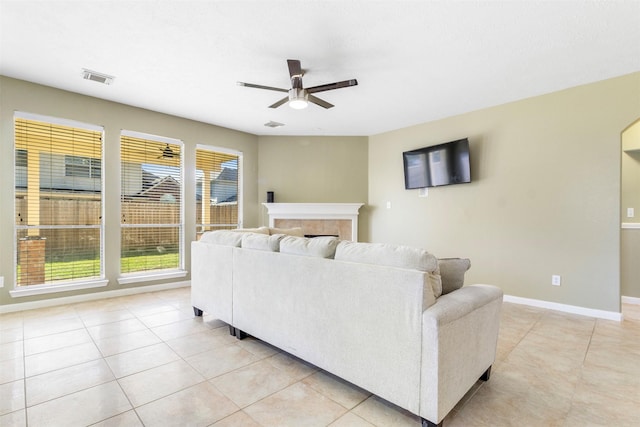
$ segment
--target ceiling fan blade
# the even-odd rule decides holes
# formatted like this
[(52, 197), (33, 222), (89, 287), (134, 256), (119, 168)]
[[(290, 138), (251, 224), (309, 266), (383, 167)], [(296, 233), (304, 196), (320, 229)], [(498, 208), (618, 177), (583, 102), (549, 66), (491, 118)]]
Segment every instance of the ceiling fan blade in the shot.
[(349, 80), (344, 81), (327, 84), (316, 86), (310, 88), (306, 88), (307, 93), (315, 93), (325, 91), (342, 88), (347, 87), (354, 86), (358, 84), (356, 79)]
[(269, 108), (276, 108), (288, 102), (289, 98), (288, 96), (284, 98), (269, 106)]
[(262, 89), (275, 91), (284, 92), (288, 92), (288, 89), (285, 89), (267, 86), (248, 83), (242, 82), (237, 82), (237, 85), (246, 87)]
[(308, 97), (308, 101), (327, 109), (334, 107), (334, 105), (314, 96), (309, 94)]
[(301, 67), (300, 61), (296, 60), (288, 59), (287, 62), (289, 70), (289, 73), (291, 78), (296, 77), (302, 77), (303, 73)]

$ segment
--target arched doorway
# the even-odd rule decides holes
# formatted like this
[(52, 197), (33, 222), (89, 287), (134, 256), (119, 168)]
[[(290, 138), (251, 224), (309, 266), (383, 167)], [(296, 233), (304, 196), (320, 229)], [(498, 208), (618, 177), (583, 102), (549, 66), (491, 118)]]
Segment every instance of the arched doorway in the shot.
[(640, 257), (640, 118), (622, 132), (621, 185), (621, 233), (620, 264), (621, 272), (620, 277), (622, 302), (640, 304), (640, 265), (638, 261)]

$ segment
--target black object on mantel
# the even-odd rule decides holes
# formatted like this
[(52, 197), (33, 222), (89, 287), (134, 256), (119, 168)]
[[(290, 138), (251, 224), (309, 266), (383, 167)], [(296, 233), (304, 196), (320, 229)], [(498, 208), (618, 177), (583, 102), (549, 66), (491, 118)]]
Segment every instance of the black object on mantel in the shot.
[(272, 191), (267, 191), (267, 203), (274, 203), (274, 192)]

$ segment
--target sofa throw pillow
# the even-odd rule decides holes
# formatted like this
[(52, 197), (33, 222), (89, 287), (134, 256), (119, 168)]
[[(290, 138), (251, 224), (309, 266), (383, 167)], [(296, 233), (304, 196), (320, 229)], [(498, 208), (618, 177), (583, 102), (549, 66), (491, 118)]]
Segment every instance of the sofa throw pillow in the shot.
[(206, 232), (200, 238), (199, 242), (221, 245), (227, 246), (240, 247), (243, 235), (244, 234), (235, 231), (229, 230), (216, 230), (214, 231)]
[(445, 258), (443, 259), (438, 259), (438, 263), (442, 280), (442, 294), (446, 294), (462, 287), (464, 283), (464, 277), (465, 273), (470, 267), (470, 260), (461, 258)]
[(285, 236), (280, 242), (280, 252), (297, 255), (309, 256), (327, 258), (333, 258), (339, 241), (338, 237), (328, 236), (324, 236), (312, 238), (293, 236)]
[(269, 227), (269, 234), (273, 235), (280, 234), (295, 236), (304, 237), (304, 235), (301, 227), (286, 228), (275, 228), (271, 227), (270, 229)]
[(438, 266), (436, 258), (423, 249), (405, 246), (379, 243), (368, 243), (345, 241), (341, 241), (336, 250), (335, 260), (340, 260), (397, 267), (402, 268), (414, 269), (427, 272), (436, 272)]
[(241, 248), (267, 251), (274, 252), (278, 252), (280, 248), (280, 243), (281, 239), (286, 236), (284, 234), (268, 235), (257, 233), (245, 233), (242, 235)]

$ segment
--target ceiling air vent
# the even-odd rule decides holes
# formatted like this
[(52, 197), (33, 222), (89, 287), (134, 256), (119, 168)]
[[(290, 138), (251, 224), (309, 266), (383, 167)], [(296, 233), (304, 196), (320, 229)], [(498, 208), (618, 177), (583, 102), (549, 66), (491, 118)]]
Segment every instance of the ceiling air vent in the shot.
[(86, 69), (83, 69), (83, 77), (84, 79), (108, 85), (112, 84), (114, 77), (101, 73)]
[(278, 122), (270, 121), (264, 124), (264, 126), (274, 128), (280, 127), (285, 125), (283, 124)]

